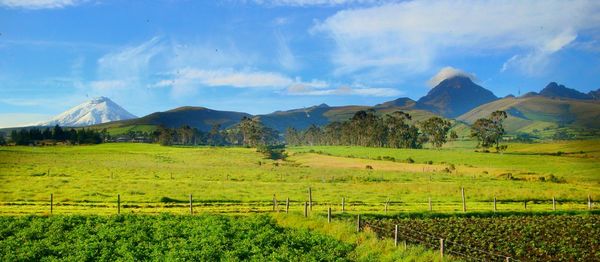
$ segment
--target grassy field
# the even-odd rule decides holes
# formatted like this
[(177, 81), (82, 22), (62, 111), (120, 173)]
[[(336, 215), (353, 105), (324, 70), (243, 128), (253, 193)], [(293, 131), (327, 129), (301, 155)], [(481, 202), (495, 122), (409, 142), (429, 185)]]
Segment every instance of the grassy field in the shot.
[[(435, 212), (453, 212), (462, 210), (460, 188), (465, 188), (468, 211), (491, 211), (493, 197), (497, 197), (497, 210), (523, 210), (525, 200), (529, 211), (551, 210), (551, 198), (556, 196), (558, 210), (582, 210), (587, 208), (587, 195), (598, 200), (600, 189), (600, 140), (563, 142), (554, 144), (510, 144), (508, 151), (502, 154), (474, 152), (472, 144), (459, 142), (440, 150), (429, 149), (419, 150), (349, 147), (301, 147), (288, 149), (290, 156), (287, 161), (274, 161), (265, 159), (252, 148), (213, 148), (207, 147), (183, 148), (144, 144), (104, 144), (93, 146), (53, 147), (0, 147), (0, 213), (5, 215), (18, 214), (44, 214), (49, 212), (50, 193), (54, 194), (54, 212), (58, 214), (112, 214), (116, 212), (117, 193), (121, 195), (122, 213), (188, 213), (189, 194), (193, 195), (194, 209), (198, 212), (221, 212), (238, 213), (271, 211), (273, 195), (278, 199), (278, 209), (283, 209), (286, 197), (290, 199), (291, 212), (301, 212), (303, 202), (308, 200), (307, 190), (311, 186), (314, 204), (313, 211), (324, 212), (329, 205), (338, 213), (341, 208), (341, 198), (345, 198), (347, 212), (383, 212), (385, 203), (389, 201), (388, 212), (427, 212), (429, 197)], [(410, 157), (415, 163), (406, 163)]]

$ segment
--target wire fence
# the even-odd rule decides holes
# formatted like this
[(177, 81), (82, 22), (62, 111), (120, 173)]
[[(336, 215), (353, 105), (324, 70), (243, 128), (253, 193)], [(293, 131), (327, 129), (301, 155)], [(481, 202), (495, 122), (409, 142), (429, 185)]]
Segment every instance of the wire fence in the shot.
[(397, 233), (395, 228), (391, 230), (390, 229), (377, 226), (366, 221), (360, 228), (368, 227), (374, 229), (377, 234), (385, 238), (393, 238), (397, 244), (399, 240), (407, 241), (407, 243), (420, 245), (432, 249), (439, 249), (442, 257), (447, 254), (459, 257), (468, 261), (520, 261), (509, 256), (490, 251), (483, 250), (475, 247), (465, 245), (455, 241), (450, 241), (442, 236), (438, 236), (425, 232), (419, 231), (400, 225), (396, 225), (398, 229)]

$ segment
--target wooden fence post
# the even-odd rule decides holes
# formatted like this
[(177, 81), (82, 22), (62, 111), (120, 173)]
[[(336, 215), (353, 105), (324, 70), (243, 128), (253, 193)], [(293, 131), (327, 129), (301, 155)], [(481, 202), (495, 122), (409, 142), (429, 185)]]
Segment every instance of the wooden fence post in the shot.
[(360, 232), (361, 226), (360, 228), (361, 224), (360, 214), (358, 214), (357, 217), (357, 225), (356, 232)]
[(592, 200), (591, 195), (588, 195), (588, 209), (591, 210), (592, 208)]
[(432, 206), (431, 197), (428, 198), (429, 207), (429, 211), (432, 211)]
[(53, 212), (53, 193), (51, 193), (50, 196), (50, 214), (54, 213)]
[(275, 211), (277, 207), (277, 203), (276, 196), (274, 193), (273, 198), (273, 211)]
[(189, 196), (189, 203), (190, 215), (193, 215), (193, 197), (191, 193)]
[(444, 239), (442, 238), (440, 238), (440, 255), (443, 260), (444, 254)]
[(306, 218), (308, 214), (307, 206), (307, 202), (304, 202), (304, 217)]
[(289, 198), (290, 197), (286, 198), (286, 214), (289, 213)]
[(555, 198), (553, 195), (552, 200), (553, 211), (556, 211), (556, 203)]
[(493, 211), (496, 212), (497, 210), (497, 204), (496, 197), (494, 197), (493, 202)]
[(462, 204), (463, 213), (464, 212), (466, 212), (466, 203), (465, 196), (464, 187), (461, 187)]
[(308, 191), (309, 195), (309, 207), (312, 212), (312, 190), (310, 186), (308, 189), (309, 193)]
[(394, 244), (396, 248), (398, 245), (398, 225), (395, 225), (394, 236)]
[(120, 194), (118, 194), (117, 199), (118, 211), (117, 209), (118, 212), (116, 213), (120, 214)]
[(387, 215), (388, 209), (388, 203), (386, 200), (384, 207), (384, 213), (386, 213)]
[(527, 210), (527, 200), (525, 200), (524, 203), (524, 209)]
[(342, 212), (345, 212), (345, 197), (342, 197)]
[(331, 223), (332, 216), (331, 211), (331, 207), (328, 207), (328, 223)]

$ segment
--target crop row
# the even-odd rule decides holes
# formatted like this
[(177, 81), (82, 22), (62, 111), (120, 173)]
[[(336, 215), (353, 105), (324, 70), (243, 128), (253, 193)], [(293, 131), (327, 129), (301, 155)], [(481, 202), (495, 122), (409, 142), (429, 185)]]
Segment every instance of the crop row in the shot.
[(353, 250), (353, 246), (307, 230), (281, 228), (273, 219), (262, 215), (242, 217), (211, 215), (189, 216), (159, 215), (160, 216), (127, 215), (123, 216), (60, 216), (42, 217), (38, 216), (16, 217), (0, 217), (0, 261), (29, 261), (52, 260), (79, 261), (144, 261), (148, 260), (225, 261), (251, 260), (256, 261), (292, 260), (305, 261), (324, 261), (343, 260)]
[(445, 240), (444, 250), (449, 253), (460, 256), (467, 260), (486, 261), (503, 261), (507, 257), (518, 260), (527, 261), (600, 261), (600, 215), (591, 214), (589, 215), (552, 215), (540, 216), (472, 217), (416, 218), (373, 218), (365, 220), (364, 227), (370, 228), (383, 237), (394, 237), (395, 225), (398, 225), (398, 237), (400, 241), (428, 246), (434, 248), (439, 248), (441, 239)]

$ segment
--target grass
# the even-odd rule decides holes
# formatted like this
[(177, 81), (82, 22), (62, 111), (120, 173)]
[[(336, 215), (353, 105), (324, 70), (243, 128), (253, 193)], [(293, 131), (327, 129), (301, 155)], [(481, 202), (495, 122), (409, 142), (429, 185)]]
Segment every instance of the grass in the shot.
[[(557, 197), (559, 210), (586, 209), (587, 196), (598, 199), (600, 166), (596, 149), (600, 146), (598, 141), (580, 141), (558, 144), (511, 144), (505, 154), (477, 153), (465, 143), (457, 142), (451, 148), (418, 150), (352, 147), (301, 147), (288, 149), (291, 155), (287, 161), (274, 161), (265, 159), (252, 148), (214, 148), (208, 147), (182, 148), (145, 144), (104, 144), (92, 146), (22, 147), (0, 147), (0, 214), (44, 214), (49, 212), (49, 194), (54, 193), (54, 212), (60, 214), (115, 214), (117, 193), (121, 195), (122, 213), (188, 213), (189, 194), (193, 195), (195, 210), (208, 212), (247, 213), (271, 211), (274, 194), (280, 204), (290, 197), (291, 210), (300, 211), (307, 198), (307, 189), (311, 187), (316, 210), (324, 212), (329, 205), (339, 212), (342, 197), (346, 198), (346, 210), (350, 212), (382, 213), (385, 202), (389, 201), (388, 212), (420, 212), (429, 210), (428, 200), (431, 196), (434, 211), (453, 212), (462, 210), (460, 188), (465, 187), (468, 211), (485, 211), (491, 209), (493, 197), (497, 197), (498, 210), (523, 210), (525, 200), (529, 211), (551, 209), (550, 198)], [(556, 148), (575, 154), (550, 155)], [(551, 175), (565, 181), (560, 183), (549, 182)], [(414, 163), (401, 163), (408, 158), (414, 159)]]

